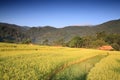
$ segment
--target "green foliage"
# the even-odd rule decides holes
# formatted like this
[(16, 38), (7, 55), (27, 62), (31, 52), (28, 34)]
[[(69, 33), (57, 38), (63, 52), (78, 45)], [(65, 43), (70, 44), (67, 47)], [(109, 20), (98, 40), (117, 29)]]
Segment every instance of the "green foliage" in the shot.
[(3, 42), (11, 42), (9, 43), (14, 42), (15, 43), (20, 42), (25, 39), (29, 37), (25, 34), (24, 30), (25, 32), (26, 28), (15, 25), (3, 23), (0, 23), (0, 41)]
[(70, 39), (74, 37), (75, 36), (91, 36), (89, 35), (95, 36), (97, 32), (98, 33), (97, 38), (100, 38), (106, 36), (103, 34), (108, 33), (115, 33), (120, 34), (120, 20), (115, 20), (111, 21), (98, 25), (92, 27), (88, 26), (69, 26), (62, 28), (56, 28), (48, 26), (40, 27), (31, 27), (33, 28), (27, 27), (19, 26), (11, 24), (1, 23), (0, 24), (0, 41), (3, 42), (12, 40), (12, 42), (21, 42), (25, 39), (30, 38), (32, 41), (32, 43), (36, 43), (38, 44), (43, 43), (40, 41), (45, 41), (43, 40), (47, 39), (49, 40), (49, 44), (54, 41), (57, 41), (59, 39), (64, 38), (65, 42), (70, 41)]
[[(26, 27), (22, 27), (17, 25), (2, 23), (0, 23), (0, 42), (18, 43), (22, 43), (27, 44), (31, 43), (47, 45), (65, 46), (72, 47), (81, 48), (79, 47), (88, 48), (96, 48), (100, 46), (108, 44), (109, 45), (114, 45), (112, 46), (116, 49), (114, 50), (119, 50), (120, 42), (120, 29), (119, 24), (120, 26), (120, 20), (115, 20), (111, 21), (98, 25), (94, 27), (84, 26), (85, 27), (77, 26), (70, 26), (62, 28), (61, 29), (48, 26), (42, 27), (31, 27), (33, 28)], [(74, 38), (74, 36), (80, 36), (80, 38)]]
[(62, 71), (55, 75), (55, 77), (51, 80), (86, 80), (86, 77), (89, 72), (91, 68), (93, 68), (95, 64), (101, 60), (101, 59), (105, 57), (105, 55), (99, 55), (95, 57), (84, 61), (70, 66), (66, 68)]
[(108, 34), (105, 39), (105, 41), (109, 43), (109, 44), (113, 44), (114, 43), (119, 42), (120, 35), (118, 34)]
[(108, 44), (112, 45), (112, 47), (116, 50), (120, 50), (120, 34), (108, 34), (105, 39), (105, 40)]
[[(69, 41), (69, 45), (67, 46), (71, 47), (75, 47), (78, 48), (82, 47), (89, 48), (97, 48), (104, 45), (105, 45), (109, 44), (103, 40), (105, 39), (102, 39), (102, 37), (98, 39), (97, 38), (96, 39), (94, 35), (93, 37), (91, 36), (86, 36), (81, 38), (79, 37), (75, 37), (70, 40), (72, 41)], [(105, 36), (104, 35), (104, 37), (105, 37)]]
[(83, 39), (83, 47), (86, 48), (92, 48), (93, 47), (92, 43), (94, 43), (92, 42), (96, 40), (97, 39), (93, 36), (86, 36), (82, 37)]
[(105, 40), (104, 39), (106, 36), (107, 35), (105, 31), (100, 31), (102, 32), (97, 32), (96, 34), (96, 38), (99, 39)]
[(31, 40), (30, 39), (26, 39), (22, 41), (22, 44), (30, 44), (31, 42)]
[(45, 39), (42, 44), (44, 45), (48, 45), (49, 44), (49, 40), (47, 39)]
[(110, 45), (116, 50), (120, 50), (120, 34), (111, 34), (107, 33), (104, 31), (96, 33), (96, 36), (91, 36), (77, 37), (73, 37), (67, 44), (68, 47), (72, 47), (81, 48), (79, 47), (88, 48), (98, 48), (105, 45)]
[(69, 40), (69, 47), (72, 47), (79, 48), (83, 46), (83, 39), (77, 36), (77, 37), (72, 38), (70, 42)]
[(112, 46), (115, 50), (120, 51), (120, 45), (116, 44), (118, 43), (113, 43)]
[(58, 46), (65, 46), (65, 40), (63, 38), (55, 41), (53, 41), (53, 45)]
[(108, 45), (107, 44), (104, 40), (98, 39), (96, 40), (91, 42), (91, 47), (93, 48), (97, 48), (104, 45)]

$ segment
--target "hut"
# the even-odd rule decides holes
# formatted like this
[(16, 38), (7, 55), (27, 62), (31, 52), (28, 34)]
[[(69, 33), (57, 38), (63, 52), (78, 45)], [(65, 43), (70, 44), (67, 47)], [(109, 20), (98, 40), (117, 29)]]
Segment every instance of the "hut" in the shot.
[(108, 51), (113, 50), (112, 46), (108, 45), (110, 46), (107, 45), (106, 46), (102, 46), (97, 49), (102, 50), (110, 50)]

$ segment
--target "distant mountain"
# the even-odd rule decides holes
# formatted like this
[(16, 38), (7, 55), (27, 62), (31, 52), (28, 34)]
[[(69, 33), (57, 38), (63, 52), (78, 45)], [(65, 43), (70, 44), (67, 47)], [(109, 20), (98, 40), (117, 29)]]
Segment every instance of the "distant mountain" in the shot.
[(120, 34), (120, 19), (118, 20), (114, 20), (106, 22), (102, 24), (91, 27), (92, 26), (67, 26), (63, 28), (55, 28), (50, 26), (38, 27), (31, 27), (33, 28), (28, 27), (20, 26), (12, 24), (2, 23), (0, 23), (0, 41), (9, 41), (18, 42), (23, 40), (29, 38), (31, 39), (33, 43), (38, 43), (38, 44), (42, 43), (45, 39), (48, 39), (50, 43), (57, 40), (62, 39), (66, 40), (64, 41), (69, 41), (72, 37), (77, 36), (95, 35), (96, 32), (104, 31), (110, 33), (116, 33)]
[(120, 19), (116, 20), (114, 20), (106, 22), (102, 24), (95, 26), (94, 30), (97, 31), (105, 31), (111, 33), (120, 33)]
[(19, 42), (28, 37), (27, 36), (25, 33), (27, 32), (25, 31), (29, 29), (26, 27), (22, 27), (17, 25), (5, 23), (0, 23), (0, 41), (3, 42), (1, 41), (10, 42)]

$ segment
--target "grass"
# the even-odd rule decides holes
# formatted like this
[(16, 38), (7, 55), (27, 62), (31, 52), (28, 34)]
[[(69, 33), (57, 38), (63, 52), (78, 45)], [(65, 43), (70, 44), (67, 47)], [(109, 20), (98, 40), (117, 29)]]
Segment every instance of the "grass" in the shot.
[(98, 62), (107, 55), (99, 55), (97, 56), (96, 56), (92, 58), (88, 59), (84, 61), (70, 66), (57, 74), (55, 76), (53, 79), (54, 80), (86, 80), (86, 77), (91, 68), (95, 66), (94, 65)]
[[(92, 57), (98, 55), (102, 55), (107, 53), (107, 51), (96, 50), (92, 49), (74, 48), (60, 47), (44, 46), (34, 45), (16, 44), (4, 43), (0, 43), (0, 80), (44, 80), (49, 79), (49, 77), (55, 70), (60, 68), (63, 65), (70, 65), (72, 68), (71, 64), (75, 62), (83, 61), (84, 60)], [(77, 68), (77, 63), (76, 66)], [(110, 51), (109, 53), (111, 53)]]
[(111, 54), (107, 57), (103, 59), (98, 63), (96, 64), (94, 68), (93, 67), (87, 77), (87, 80), (120, 80), (120, 53), (119, 55), (120, 51), (119, 53), (115, 52), (112, 53), (114, 54)]

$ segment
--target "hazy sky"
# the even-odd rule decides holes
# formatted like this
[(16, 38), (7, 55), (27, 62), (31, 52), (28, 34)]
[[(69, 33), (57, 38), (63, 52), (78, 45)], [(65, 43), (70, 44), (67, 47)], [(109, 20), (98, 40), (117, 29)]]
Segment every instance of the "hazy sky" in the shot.
[(21, 25), (24, 26), (43, 26), (48, 25), (56, 27), (62, 27), (70, 25), (94, 25), (102, 23), (110, 20), (119, 19), (120, 17), (120, 0), (0, 0), (0, 22), (4, 22)]

